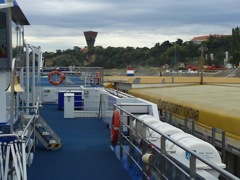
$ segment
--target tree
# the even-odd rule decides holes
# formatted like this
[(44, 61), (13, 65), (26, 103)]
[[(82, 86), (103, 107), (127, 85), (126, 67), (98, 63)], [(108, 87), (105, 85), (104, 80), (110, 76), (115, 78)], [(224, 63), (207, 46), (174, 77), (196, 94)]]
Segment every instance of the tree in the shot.
[(240, 61), (240, 34), (239, 27), (234, 28), (236, 29), (232, 29), (232, 49), (231, 47), (232, 54), (232, 58), (230, 59), (230, 63), (232, 63), (234, 65), (238, 66), (238, 65)]
[(213, 63), (216, 65), (223, 65), (224, 54), (227, 50), (232, 57), (233, 64), (237, 65), (240, 58), (240, 37), (239, 28), (233, 29), (233, 34), (234, 38), (231, 36), (222, 36), (221, 38), (213, 36), (210, 36), (209, 40), (204, 42), (201, 44), (195, 44), (192, 42), (185, 42), (181, 39), (177, 39), (176, 43), (170, 43), (168, 39), (161, 44), (157, 43), (151, 48), (144, 47), (139, 49), (139, 47), (135, 48), (129, 46), (125, 48), (123, 47), (110, 47), (104, 48), (100, 46), (93, 47), (87, 52), (79, 51), (77, 47), (76, 47), (62, 51), (60, 50), (56, 50), (56, 53), (50, 53), (46, 52), (42, 55), (45, 57), (45, 60), (49, 59), (53, 62), (58, 66), (68, 66), (73, 64), (76, 65), (83, 65), (83, 63), (86, 59), (90, 60), (88, 66), (100, 66), (104, 68), (124, 68), (129, 65), (134, 67), (143, 66), (153, 66), (158, 67), (167, 64), (174, 66), (179, 62), (196, 65), (199, 59), (200, 52), (198, 50), (199, 47), (203, 45), (208, 47), (208, 55), (213, 52), (214, 56), (214, 61), (205, 62), (209, 65)]
[(59, 49), (57, 50), (56, 51), (57, 56), (58, 55), (61, 54), (61, 50)]
[(181, 46), (183, 44), (183, 40), (181, 39), (177, 39), (176, 43)]

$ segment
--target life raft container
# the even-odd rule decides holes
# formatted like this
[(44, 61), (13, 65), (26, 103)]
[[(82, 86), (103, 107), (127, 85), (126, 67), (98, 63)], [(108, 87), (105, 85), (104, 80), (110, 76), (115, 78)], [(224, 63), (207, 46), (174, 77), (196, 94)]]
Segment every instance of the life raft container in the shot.
[[(50, 72), (48, 76), (48, 78), (49, 82), (53, 85), (58, 85), (62, 83), (65, 78), (65, 76), (61, 71), (55, 70), (51, 72)], [(58, 75), (59, 76), (59, 80), (57, 81), (53, 81), (52, 77), (54, 76), (52, 75)]]
[(116, 145), (118, 138), (119, 131), (120, 125), (120, 115), (118, 110), (115, 110), (112, 117), (112, 121), (111, 132), (111, 143), (113, 146)]

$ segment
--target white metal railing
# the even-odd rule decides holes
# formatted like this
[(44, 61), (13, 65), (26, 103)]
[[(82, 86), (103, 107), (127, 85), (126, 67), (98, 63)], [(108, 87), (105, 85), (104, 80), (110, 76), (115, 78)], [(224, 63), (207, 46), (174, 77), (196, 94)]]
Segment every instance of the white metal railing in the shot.
[(35, 150), (35, 121), (38, 116), (38, 111), (41, 106), (40, 104), (35, 105), (37, 106), (29, 107), (20, 107), (23, 108), (32, 108), (35, 110), (35, 114), (31, 115), (30, 114), (30, 119), (29, 119), (27, 124), (25, 125), (23, 130), (18, 131), (15, 131), (15, 134), (0, 134), (0, 180), (6, 180), (10, 179), (19, 180), (27, 180), (27, 164), (29, 167), (32, 162), (32, 154)]
[[(65, 77), (63, 82), (59, 85), (57, 86), (68, 86), (81, 85), (86, 87), (97, 86), (103, 86), (103, 83), (104, 71), (102, 67), (73, 67), (75, 68), (67, 67), (45, 67), (40, 70), (32, 68), (35, 70), (28, 73), (28, 69), (24, 68), (23, 69), (23, 76), (27, 78), (23, 79), (25, 80), (24, 85), (29, 85), (31, 80), (33, 85), (35, 80), (33, 75), (37, 73), (36, 81), (38, 86), (41, 86), (41, 83), (43, 83), (42, 86), (45, 86), (46, 84), (43, 78), (47, 78), (49, 74), (50, 73), (55, 70), (60, 71), (62, 72)], [(52, 77), (57, 79), (57, 77)]]
[[(141, 120), (136, 116), (132, 114), (120, 106), (116, 105), (115, 106), (120, 112), (120, 122), (121, 120), (120, 129), (119, 139), (120, 151), (120, 156), (123, 156), (123, 152), (124, 150), (129, 157), (130, 164), (135, 163), (139, 168), (142, 172), (142, 174), (148, 178), (148, 174), (146, 166), (142, 163), (138, 161), (142, 155), (149, 151), (154, 152), (156, 157), (161, 160), (159, 164), (155, 164), (153, 168), (158, 174), (158, 177), (166, 178), (169, 173), (174, 174), (173, 169), (178, 169), (178, 173), (180, 173), (182, 178), (193, 179), (201, 179), (197, 173), (196, 162), (198, 160), (202, 162), (214, 170), (220, 173), (221, 177), (228, 179), (240, 179), (227, 171), (219, 167), (215, 164), (203, 158), (193, 151), (190, 150), (185, 146), (181, 144), (167, 135), (158, 131), (157, 129), (150, 126)], [(166, 149), (166, 142), (167, 140), (190, 154), (189, 167), (180, 167), (176, 164), (178, 164)], [(147, 129), (150, 129), (155, 132), (159, 134), (161, 137), (160, 147), (152, 146), (152, 144), (146, 137), (143, 132), (146, 132)], [(133, 129), (133, 122), (135, 119), (138, 123), (135, 125), (141, 125), (142, 133), (137, 132), (138, 128)], [(134, 135), (141, 139), (141, 145), (136, 145), (134, 139)], [(129, 118), (129, 123), (124, 122), (123, 119), (126, 114)], [(124, 131), (123, 127), (124, 125), (129, 133), (128, 136)], [(165, 166), (173, 167), (169, 169)], [(125, 148), (127, 143), (129, 147)], [(135, 156), (139, 157), (136, 160)], [(126, 144), (125, 139), (127, 142)]]
[(25, 155), (26, 155), (25, 157), (28, 163), (27, 163), (30, 167), (31, 161), (32, 150), (33, 151), (35, 152), (35, 122), (36, 118), (35, 115), (32, 115), (31, 118), (21, 134), (21, 139), (25, 141), (26, 147)]
[(0, 180), (16, 179), (17, 180), (27, 180), (26, 162), (25, 149), (26, 151), (25, 141), (21, 139), (17, 135), (13, 134), (1, 134), (0, 137), (1, 142), (0, 143)]

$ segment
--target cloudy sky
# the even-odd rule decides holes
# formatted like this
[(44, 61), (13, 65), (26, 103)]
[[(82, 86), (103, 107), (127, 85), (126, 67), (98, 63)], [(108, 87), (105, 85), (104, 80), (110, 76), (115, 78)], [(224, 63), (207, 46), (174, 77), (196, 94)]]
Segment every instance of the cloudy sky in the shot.
[(195, 0), (121, 0), (117, 1), (113, 0), (17, 0), (18, 3), (31, 25), (25, 28), (25, 37), (27, 42), (35, 46), (41, 46), (43, 51), (56, 51), (56, 49), (65, 50), (69, 48), (71, 49), (75, 46), (84, 47), (86, 44), (83, 32), (88, 30), (97, 31), (98, 35), (96, 39), (95, 45), (119, 47), (125, 47), (129, 46), (136, 47), (152, 47), (157, 43), (163, 43), (165, 40), (174, 41), (179, 38), (185, 41), (191, 40), (195, 36), (214, 34), (231, 34), (231, 29), (240, 25), (239, 21), (240, 13), (240, 5), (239, 0), (203, 0), (199, 1)]

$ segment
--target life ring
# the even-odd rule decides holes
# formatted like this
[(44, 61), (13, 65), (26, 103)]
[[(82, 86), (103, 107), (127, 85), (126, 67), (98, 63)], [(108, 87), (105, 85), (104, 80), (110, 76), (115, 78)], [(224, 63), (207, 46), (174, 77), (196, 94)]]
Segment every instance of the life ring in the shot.
[[(51, 72), (50, 72), (48, 76), (48, 78), (49, 82), (53, 85), (58, 85), (62, 83), (65, 78), (65, 76), (61, 71), (55, 70)], [(53, 75), (58, 75), (60, 77), (58, 81), (53, 81), (52, 78)]]
[(118, 110), (115, 110), (112, 117), (112, 121), (111, 132), (111, 143), (113, 146), (116, 145), (118, 138), (119, 131), (120, 125), (120, 115)]

